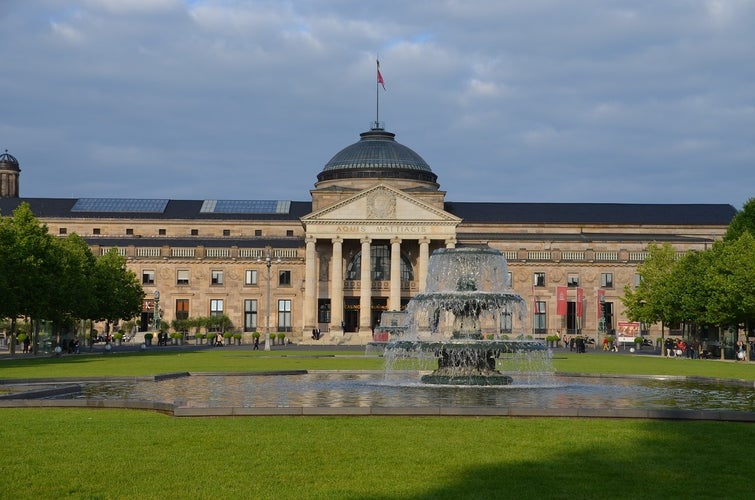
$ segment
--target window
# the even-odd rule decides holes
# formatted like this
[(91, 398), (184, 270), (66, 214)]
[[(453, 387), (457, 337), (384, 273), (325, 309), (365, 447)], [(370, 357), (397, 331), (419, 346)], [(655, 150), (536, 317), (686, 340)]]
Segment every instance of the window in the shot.
[(178, 270), (177, 273), (177, 285), (189, 285), (189, 270)]
[(534, 280), (533, 285), (536, 287), (545, 287), (545, 273), (543, 272), (535, 272), (533, 276)]
[(214, 285), (223, 285), (223, 271), (221, 270), (214, 270), (212, 271), (211, 272), (211, 284)]
[(100, 235), (101, 233), (100, 228), (93, 228), (93, 235)]
[(244, 299), (244, 331), (256, 331), (258, 324), (257, 300), (253, 299)]
[(599, 329), (604, 328), (602, 331), (609, 332), (613, 329), (613, 302), (601, 302), (602, 312), (602, 316), (599, 322), (603, 324), (601, 326), (599, 323)]
[(161, 229), (163, 228), (159, 229), (158, 230), (158, 235), (163, 236), (165, 236), (167, 234), (166, 229)]
[(505, 311), (501, 313), (500, 333), (512, 333), (512, 312)]
[(199, 232), (198, 229), (191, 229), (190, 235), (191, 234), (193, 236), (198, 236)]
[[(371, 245), (370, 252), (370, 259), (371, 281), (386, 281), (390, 279), (391, 250), (389, 245), (377, 245)], [(361, 280), (362, 256), (361, 250), (352, 258), (347, 267), (346, 274), (346, 280)], [(400, 255), (400, 280), (404, 282), (414, 280), (413, 270), (410, 260), (404, 255)]]
[(59, 233), (60, 235), (64, 235), (67, 234), (67, 228), (63, 227), (59, 228)]
[(567, 279), (567, 286), (571, 288), (572, 287), (579, 287), (579, 275), (577, 274), (568, 274)]
[(189, 299), (176, 299), (176, 308), (175, 319), (180, 320), (185, 320), (189, 318)]
[(330, 323), (330, 299), (319, 299), (318, 308), (318, 323)]
[(547, 328), (546, 301), (535, 301), (535, 309), (533, 317), (533, 325), (535, 333), (541, 333), (539, 334), (547, 333)]
[(223, 315), (224, 309), (224, 299), (210, 299), (210, 317), (214, 317)]
[(153, 285), (155, 282), (155, 271), (153, 270), (143, 270), (142, 273), (142, 284), (147, 285)]
[(248, 286), (252, 285), (256, 285), (258, 284), (257, 277), (257, 270), (246, 270), (245, 273), (245, 279), (244, 284)]
[(613, 274), (611, 273), (602, 273), (601, 276), (601, 287), (604, 288), (613, 288)]
[(284, 271), (279, 271), (279, 285), (282, 286), (290, 286), (291, 284), (291, 271), (287, 270), (282, 270)]
[(289, 237), (293, 237), (294, 235), (294, 231), (292, 230), (287, 230), (286, 232), (286, 236)]
[(133, 235), (134, 233), (134, 232), (133, 228), (127, 228), (126, 231), (126, 235)]
[(254, 231), (254, 236), (262, 236), (262, 230), (257, 229), (257, 230)]
[(291, 300), (287, 299), (278, 300), (278, 331), (285, 332), (291, 332)]
[(231, 233), (230, 229), (224, 229), (222, 234), (224, 235), (222, 236), (230, 236), (231, 234)]

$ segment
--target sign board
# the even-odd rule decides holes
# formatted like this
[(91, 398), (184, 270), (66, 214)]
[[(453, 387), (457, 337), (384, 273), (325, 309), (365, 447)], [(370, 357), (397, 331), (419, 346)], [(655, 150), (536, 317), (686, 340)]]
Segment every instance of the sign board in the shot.
[(616, 335), (617, 333), (617, 342), (622, 343), (626, 342), (630, 343), (634, 342), (635, 337), (640, 334), (640, 322), (621, 322), (621, 321), (617, 323)]

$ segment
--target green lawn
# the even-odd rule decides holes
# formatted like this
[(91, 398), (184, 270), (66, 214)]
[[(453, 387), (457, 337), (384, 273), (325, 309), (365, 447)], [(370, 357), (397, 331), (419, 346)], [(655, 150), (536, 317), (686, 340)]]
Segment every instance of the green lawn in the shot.
[[(49, 498), (277, 498), (369, 499), (548, 498), (752, 498), (753, 484), (748, 473), (755, 426), (745, 423), (598, 419), (474, 417), (288, 417), (178, 418), (154, 412), (127, 410), (28, 408), (1, 408), (0, 499)], [(0, 379), (23, 378), (153, 374), (180, 371), (237, 371), (299, 369), (381, 369), (382, 358), (342, 352), (207, 350), (194, 352), (156, 351), (144, 353), (8, 359), (0, 361)], [(557, 352), (553, 363), (558, 371), (570, 372), (687, 375), (755, 380), (755, 364), (596, 353), (580, 354)]]
[(742, 423), (524, 418), (334, 417), (176, 418), (152, 412), (118, 410), (47, 409), (3, 409), (0, 437), (4, 450), (0, 457), (2, 498), (345, 498), (408, 499), (431, 498), (627, 498), (752, 498), (752, 483), (742, 466), (750, 463), (750, 444), (755, 442), (755, 426)]
[[(373, 354), (365, 355), (358, 351), (311, 351), (288, 349), (265, 351), (210, 349), (177, 351), (154, 349), (145, 352), (68, 355), (62, 357), (17, 355), (14, 359), (0, 360), (0, 379), (97, 376), (138, 376), (177, 372), (300, 370), (378, 370), (383, 368), (383, 359)], [(561, 372), (675, 375), (694, 375), (710, 377), (755, 380), (755, 363), (709, 360), (670, 359), (657, 356), (604, 353), (589, 353), (581, 354), (557, 351), (554, 355), (553, 363), (554, 369)]]

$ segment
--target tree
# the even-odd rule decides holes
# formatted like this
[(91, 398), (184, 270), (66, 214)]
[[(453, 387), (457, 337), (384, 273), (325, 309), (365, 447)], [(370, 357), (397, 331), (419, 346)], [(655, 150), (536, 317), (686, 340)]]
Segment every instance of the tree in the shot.
[(745, 232), (748, 232), (755, 237), (755, 198), (751, 198), (733, 218), (723, 238), (726, 242), (735, 240)]
[(662, 246), (651, 244), (648, 248), (648, 258), (637, 268), (641, 279), (639, 285), (634, 290), (627, 285), (624, 290), (624, 295), (621, 299), (626, 309), (627, 318), (633, 321), (639, 321), (646, 324), (662, 322), (662, 339), (663, 337), (663, 323), (669, 323), (677, 315), (672, 295), (668, 292), (671, 287), (670, 278), (677, 252), (667, 243)]
[(76, 234), (72, 234), (58, 241), (59, 245), (61, 268), (61, 274), (57, 284), (60, 293), (58, 294), (59, 314), (78, 319), (92, 318), (97, 305), (96, 298), (92, 292), (96, 263), (96, 259), (87, 243)]
[(705, 279), (710, 283), (709, 308), (709, 322), (722, 326), (727, 326), (745, 324), (745, 331), (749, 331), (749, 326), (755, 319), (755, 238), (749, 231), (745, 231), (737, 239), (716, 243), (711, 251), (713, 256)]
[(121, 319), (129, 319), (134, 317), (140, 312), (144, 298), (144, 292), (134, 272), (127, 269), (125, 258), (121, 257), (115, 249), (111, 249), (109, 252), (97, 259), (95, 267), (93, 292), (96, 297), (97, 308), (92, 319), (107, 321), (108, 323), (117, 322)]
[(15, 327), (17, 318), (25, 316), (31, 318), (46, 318), (55, 307), (55, 281), (59, 274), (58, 261), (53, 255), (54, 238), (48, 232), (47, 226), (38, 222), (27, 203), (21, 203), (14, 211), (12, 217), (3, 219), (0, 225), (0, 267), (2, 274), (0, 290), (0, 316), (11, 319), (11, 354), (15, 354)]

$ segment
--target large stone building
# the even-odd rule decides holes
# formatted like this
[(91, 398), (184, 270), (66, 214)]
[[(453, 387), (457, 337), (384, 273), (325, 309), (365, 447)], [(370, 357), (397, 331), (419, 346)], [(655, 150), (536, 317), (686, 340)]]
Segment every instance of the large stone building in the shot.
[(413, 295), (422, 291), (430, 254), (437, 248), (465, 245), (488, 245), (499, 250), (507, 257), (512, 287), (531, 304), (530, 315), (523, 326), (514, 318), (501, 318), (500, 329), (530, 333), (539, 338), (555, 332), (594, 335), (604, 327), (610, 330), (626, 319), (620, 299), (625, 286), (637, 284), (637, 267), (645, 259), (649, 243), (669, 243), (680, 252), (705, 249), (722, 236), (736, 211), (731, 205), (689, 204), (523, 203), (487, 203), (448, 201), (429, 165), (416, 152), (396, 141), (393, 134), (376, 125), (328, 161), (318, 175), (309, 201), (19, 198), (19, 162), (8, 153), (0, 156), (0, 213), (8, 216), (20, 202), (27, 202), (54, 235), (80, 234), (98, 254), (116, 248), (142, 282), (146, 295), (141, 321), (142, 330), (148, 329), (154, 312), (154, 291), (160, 291), (161, 320), (222, 314), (229, 316), (238, 331), (287, 332), (294, 341), (309, 342), (312, 328), (320, 328), (325, 343), (365, 343), (385, 310), (401, 310)]

